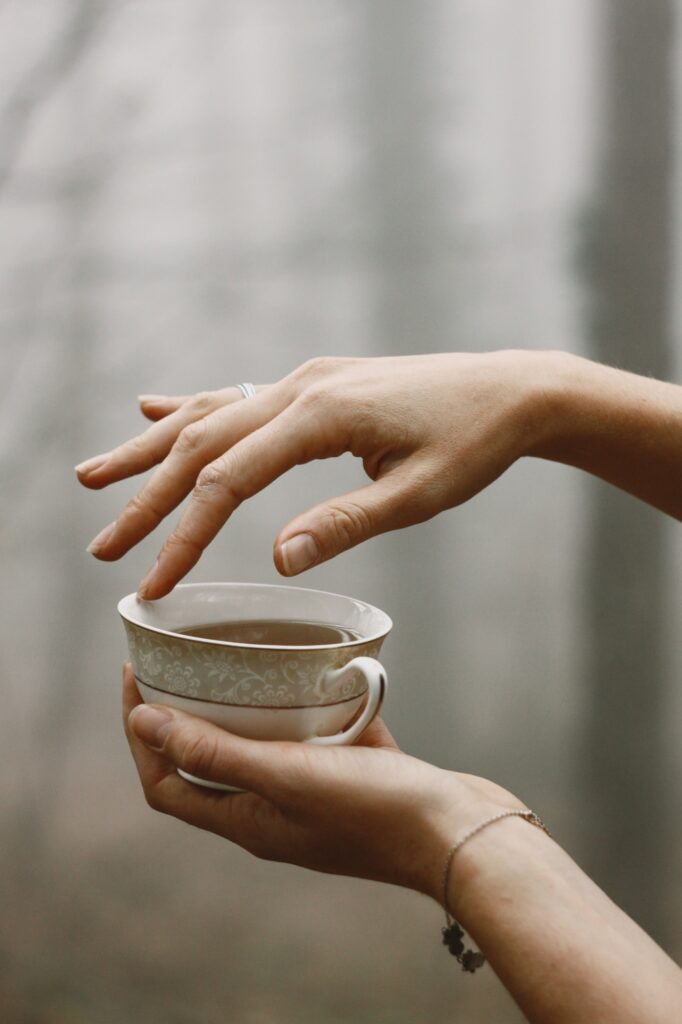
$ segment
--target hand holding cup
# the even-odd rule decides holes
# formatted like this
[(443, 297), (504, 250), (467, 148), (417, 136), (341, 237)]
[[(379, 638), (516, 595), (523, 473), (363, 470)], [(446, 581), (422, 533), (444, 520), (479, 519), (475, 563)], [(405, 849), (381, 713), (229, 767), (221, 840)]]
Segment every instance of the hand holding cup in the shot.
[[(384, 699), (387, 684), (385, 670), (376, 659), (392, 624), (386, 613), (360, 600), (314, 590), (259, 584), (217, 583), (178, 586), (171, 595), (157, 602), (143, 602), (133, 593), (119, 603), (139, 692), (145, 701), (167, 705), (199, 716), (242, 736), (265, 740), (305, 741), (321, 745), (353, 743), (375, 717)], [(292, 644), (298, 630), (300, 641), (313, 639), (313, 643)], [(192, 781), (215, 786), (213, 782), (187, 776)], [(233, 639), (215, 638), (218, 633)]]

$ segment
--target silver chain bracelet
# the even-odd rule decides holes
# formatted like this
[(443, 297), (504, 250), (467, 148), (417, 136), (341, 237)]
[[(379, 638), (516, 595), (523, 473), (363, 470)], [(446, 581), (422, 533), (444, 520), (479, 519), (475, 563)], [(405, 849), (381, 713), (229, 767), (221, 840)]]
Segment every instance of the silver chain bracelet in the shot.
[(513, 816), (521, 817), (542, 830), (551, 838), (551, 834), (540, 818), (533, 811), (526, 809), (511, 809), (501, 811), (466, 831), (448, 851), (444, 868), (442, 888), (446, 925), (442, 930), (442, 942), (457, 960), (465, 972), (472, 974), (486, 963), (486, 956), (479, 951), (465, 948), (464, 940), (464, 931), (450, 913), (448, 907), (447, 890), (452, 861), (455, 855), (468, 840), (490, 825), (505, 818)]

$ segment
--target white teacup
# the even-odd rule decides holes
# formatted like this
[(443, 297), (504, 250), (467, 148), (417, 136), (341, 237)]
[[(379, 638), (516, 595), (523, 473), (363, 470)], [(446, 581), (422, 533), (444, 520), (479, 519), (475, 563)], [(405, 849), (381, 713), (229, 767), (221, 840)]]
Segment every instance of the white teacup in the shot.
[[(385, 671), (376, 658), (393, 622), (383, 611), (356, 599), (315, 590), (262, 584), (215, 583), (178, 585), (170, 595), (155, 602), (143, 602), (134, 593), (123, 598), (117, 606), (126, 630), (131, 660), (138, 688), (145, 702), (169, 705), (209, 720), (240, 736), (265, 740), (291, 740), (325, 744), (351, 744), (371, 722), (381, 707), (387, 684)], [(357, 634), (359, 639), (305, 647), (239, 643), (197, 637), (178, 632), (193, 626), (263, 619), (300, 620), (347, 628)], [(229, 788), (181, 773), (186, 779), (215, 788)]]

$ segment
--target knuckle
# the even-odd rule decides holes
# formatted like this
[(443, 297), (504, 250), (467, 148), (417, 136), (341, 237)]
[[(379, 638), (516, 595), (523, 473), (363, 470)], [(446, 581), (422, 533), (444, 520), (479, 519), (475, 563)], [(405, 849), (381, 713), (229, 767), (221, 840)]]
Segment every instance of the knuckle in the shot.
[(318, 379), (338, 369), (348, 361), (342, 357), (328, 356), (317, 356), (303, 363), (294, 373), (301, 378), (306, 379)]
[(367, 509), (353, 502), (343, 502), (329, 507), (325, 512), (325, 531), (331, 533), (333, 537), (343, 545), (349, 545), (355, 543), (359, 538), (368, 536), (372, 530), (372, 519)]
[(243, 502), (248, 495), (235, 481), (239, 479), (239, 474), (235, 471), (234, 466), (224, 458), (204, 468), (198, 476), (194, 492), (194, 496), (200, 501), (211, 501), (217, 494), (235, 508)]
[(196, 483), (195, 494), (201, 498), (207, 492), (211, 492), (218, 488), (222, 489), (226, 482), (226, 476), (224, 468), (219, 463), (212, 463), (202, 469), (197, 478)]
[(196, 394), (190, 399), (188, 404), (192, 410), (201, 413), (207, 413), (213, 409), (215, 402), (215, 396), (214, 392), (208, 391), (203, 391)]
[(184, 736), (180, 736), (180, 756), (179, 760), (181, 767), (190, 773), (202, 777), (210, 777), (218, 762), (218, 744), (216, 736), (193, 730)]
[(323, 372), (324, 366), (324, 357), (315, 357), (308, 360), (302, 364), (294, 371), (294, 375), (300, 378), (307, 379), (313, 378), (318, 376)]
[(179, 434), (175, 443), (174, 447), (177, 453), (184, 455), (192, 454), (202, 447), (206, 439), (208, 431), (208, 426), (206, 418), (202, 418), (184, 427)]
[(184, 551), (188, 549), (200, 555), (203, 551), (203, 546), (183, 528), (179, 527), (167, 538), (163, 548), (163, 553), (166, 554), (173, 551), (173, 549)]
[(147, 805), (153, 810), (160, 813), (163, 813), (165, 809), (165, 802), (159, 786), (157, 785), (150, 785), (144, 788), (144, 794)]
[(298, 398), (296, 404), (299, 409), (304, 413), (316, 411), (319, 403), (319, 396), (316, 388), (312, 387), (308, 387)]
[(304, 390), (298, 400), (298, 404), (304, 410), (317, 412), (335, 398), (335, 394), (334, 389), (330, 386), (319, 383), (315, 383)]
[(162, 513), (158, 510), (144, 493), (138, 493), (131, 498), (126, 507), (126, 512), (146, 521), (152, 521), (156, 526), (162, 521), (163, 517)]
[(127, 443), (126, 447), (129, 453), (137, 455), (146, 455), (148, 450), (148, 440), (144, 433), (130, 439)]

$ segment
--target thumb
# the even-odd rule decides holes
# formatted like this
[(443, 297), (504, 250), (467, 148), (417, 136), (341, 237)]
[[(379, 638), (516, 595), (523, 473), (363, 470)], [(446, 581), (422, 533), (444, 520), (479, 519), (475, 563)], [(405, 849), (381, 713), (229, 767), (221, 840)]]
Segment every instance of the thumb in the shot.
[(265, 743), (237, 736), (208, 721), (164, 705), (140, 704), (133, 708), (128, 718), (128, 726), (131, 732), (148, 747), (160, 753), (178, 768), (196, 777), (232, 786), (270, 798), (274, 797), (278, 778), (286, 774), (288, 760), (295, 756), (296, 745), (272, 741)]
[(388, 473), (375, 482), (355, 491), (320, 504), (302, 514), (282, 530), (275, 543), (274, 559), (277, 570), (284, 576), (293, 576), (333, 557), (378, 534), (420, 522), (434, 514), (436, 510), (429, 498), (428, 488), (422, 488), (417, 475), (401, 468)]

